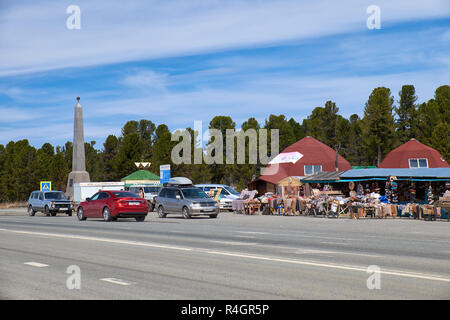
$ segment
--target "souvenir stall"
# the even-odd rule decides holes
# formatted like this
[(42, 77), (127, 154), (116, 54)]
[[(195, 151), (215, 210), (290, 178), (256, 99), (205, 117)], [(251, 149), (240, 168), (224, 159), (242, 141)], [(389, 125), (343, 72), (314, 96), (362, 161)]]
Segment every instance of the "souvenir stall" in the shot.
[[(450, 177), (450, 168), (399, 169), (398, 168), (386, 169), (381, 169), (350, 170), (341, 175), (340, 182), (352, 181), (357, 184), (356, 191), (356, 196), (362, 199), (362, 208), (358, 209), (365, 211), (365, 215), (381, 217), (391, 216), (394, 217), (411, 217), (415, 219), (424, 219), (429, 220), (437, 215), (434, 203), (439, 195), (443, 194), (443, 187), (448, 184)], [(371, 198), (378, 194), (380, 195), (379, 202)]]
[(293, 215), (298, 214), (299, 210), (297, 205), (298, 201), (299, 189), (302, 184), (300, 181), (300, 177), (294, 176), (290, 176), (283, 179), (278, 183), (278, 187), (281, 188), (281, 202), (283, 209), (284, 214), (289, 215)]
[(445, 218), (446, 216), (447, 221), (450, 221), (450, 183), (449, 181), (446, 185), (447, 189), (443, 196), (438, 199), (434, 204), (434, 205), (436, 216), (435, 218), (442, 217), (440, 218)]
[(241, 193), (239, 198), (232, 201), (232, 210), (239, 214), (253, 214), (257, 211), (260, 211), (261, 207), (261, 202), (256, 198), (255, 197), (258, 192), (255, 190), (251, 191), (247, 190), (243, 190)]
[(450, 168), (402, 169), (379, 169), (372, 168), (368, 169), (355, 169), (342, 172), (323, 172), (305, 177), (289, 176), (280, 180), (275, 187), (275, 192), (269, 192), (258, 198), (258, 205), (264, 214), (291, 215), (308, 215), (339, 218), (343, 216), (356, 219), (361, 218), (392, 218), (403, 217), (426, 220), (449, 219), (448, 209), (450, 201)]

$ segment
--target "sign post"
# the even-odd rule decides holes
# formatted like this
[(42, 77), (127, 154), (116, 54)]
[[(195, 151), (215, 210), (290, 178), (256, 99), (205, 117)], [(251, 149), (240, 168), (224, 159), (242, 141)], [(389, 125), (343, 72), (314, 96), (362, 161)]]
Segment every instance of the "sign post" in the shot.
[(51, 181), (41, 181), (40, 184), (40, 191), (51, 191)]
[(165, 164), (167, 165), (160, 165), (160, 182), (161, 184), (165, 183), (168, 183), (170, 179), (170, 164)]

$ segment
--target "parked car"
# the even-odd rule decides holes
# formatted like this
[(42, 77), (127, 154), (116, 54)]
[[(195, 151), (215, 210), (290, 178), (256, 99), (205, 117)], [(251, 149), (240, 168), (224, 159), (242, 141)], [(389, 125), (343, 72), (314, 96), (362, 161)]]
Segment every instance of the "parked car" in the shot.
[(211, 218), (217, 218), (219, 211), (219, 204), (213, 200), (201, 189), (192, 185), (189, 179), (185, 178), (172, 178), (161, 190), (156, 199), (156, 206), (159, 217), (164, 218), (168, 214), (181, 214), (186, 220), (194, 216), (208, 216)]
[(156, 185), (134, 185), (130, 186), (129, 191), (134, 193), (139, 196), (139, 192), (142, 187), (144, 194), (144, 198), (148, 201), (149, 205), (149, 211), (153, 211), (155, 207), (156, 201), (156, 197), (161, 189), (163, 187)]
[(235, 199), (239, 198), (240, 194), (231, 187), (227, 185), (221, 184), (197, 184), (194, 186), (201, 188), (205, 193), (209, 193), (213, 190), (221, 189), (219, 203), (220, 209), (233, 211), (232, 208), (232, 201)]
[(33, 191), (30, 195), (28, 202), (28, 213), (30, 216), (34, 216), (36, 212), (42, 212), (48, 216), (54, 216), (58, 213), (64, 213), (71, 216), (74, 208), (74, 206), (72, 202), (66, 198), (64, 192), (60, 191)]
[(105, 190), (101, 190), (89, 198), (79, 204), (77, 208), (77, 216), (79, 220), (85, 220), (88, 218), (102, 218), (106, 221), (114, 221), (118, 218), (134, 218), (140, 222), (144, 221), (148, 213), (148, 204), (146, 200), (129, 191), (117, 190), (118, 191)]

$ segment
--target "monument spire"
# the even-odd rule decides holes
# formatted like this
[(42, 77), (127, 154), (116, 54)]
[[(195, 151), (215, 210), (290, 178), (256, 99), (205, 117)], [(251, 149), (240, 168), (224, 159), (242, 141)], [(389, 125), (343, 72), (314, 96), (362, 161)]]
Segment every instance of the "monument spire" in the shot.
[(77, 97), (77, 102), (75, 106), (74, 115), (74, 124), (73, 147), (72, 172), (69, 175), (66, 192), (66, 194), (70, 199), (74, 199), (74, 184), (82, 182), (90, 182), (89, 174), (86, 170), (85, 156), (84, 139), (83, 117), (81, 104), (79, 103), (80, 97)]

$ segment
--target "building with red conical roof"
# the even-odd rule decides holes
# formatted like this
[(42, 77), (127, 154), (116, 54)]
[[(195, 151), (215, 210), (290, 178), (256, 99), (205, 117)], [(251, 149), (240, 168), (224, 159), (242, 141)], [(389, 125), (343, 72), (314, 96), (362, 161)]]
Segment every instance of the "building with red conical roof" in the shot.
[(388, 153), (382, 162), (380, 163), (379, 168), (437, 168), (450, 167), (441, 154), (436, 150), (414, 139), (412, 139)]
[(299, 177), (303, 177), (315, 174), (319, 172), (349, 171), (352, 167), (348, 161), (338, 154), (337, 157), (337, 169), (336, 166), (336, 151), (325, 144), (309, 136), (300, 140), (286, 148), (274, 159), (269, 164), (263, 174), (258, 178), (250, 183), (252, 189), (256, 189), (261, 193), (268, 191), (274, 191), (277, 183), (283, 179), (290, 176)]

